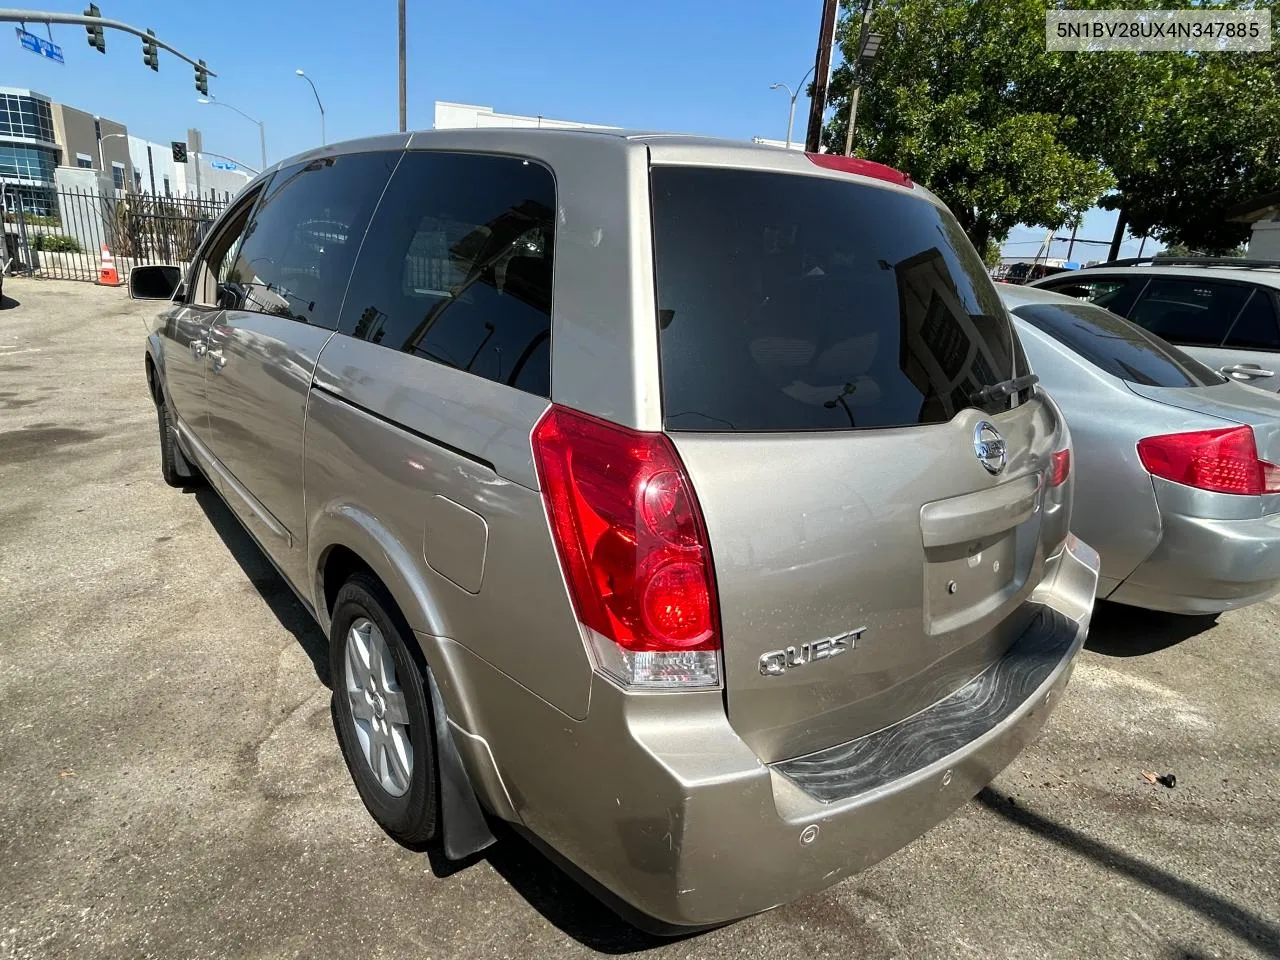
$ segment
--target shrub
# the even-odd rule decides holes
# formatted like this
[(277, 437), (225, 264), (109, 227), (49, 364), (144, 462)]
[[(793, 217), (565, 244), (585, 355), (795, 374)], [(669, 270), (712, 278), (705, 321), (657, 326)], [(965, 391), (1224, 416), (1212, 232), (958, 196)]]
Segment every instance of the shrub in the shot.
[[(60, 219), (54, 215), (40, 215), (28, 213), (21, 214), (22, 221), (28, 225), (34, 226), (57, 227), (61, 226)], [(7, 223), (16, 223), (19, 215), (14, 212), (9, 212), (4, 214), (4, 221)]]
[(57, 234), (36, 234), (33, 243), (35, 249), (48, 252), (82, 253), (83, 249), (81, 245), (74, 237)]

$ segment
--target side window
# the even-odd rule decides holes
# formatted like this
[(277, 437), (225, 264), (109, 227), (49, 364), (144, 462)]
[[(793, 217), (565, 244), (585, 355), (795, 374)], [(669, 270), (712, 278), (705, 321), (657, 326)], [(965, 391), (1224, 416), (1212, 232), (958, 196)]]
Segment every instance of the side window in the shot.
[(1086, 278), (1060, 281), (1050, 284), (1043, 284), (1044, 288), (1061, 294), (1090, 302), (1122, 316), (1126, 315), (1146, 283), (1146, 277), (1120, 277)]
[(192, 270), (191, 292), (188, 299), (190, 303), (211, 306), (220, 306), (219, 293), (220, 285), (241, 242), (257, 195), (257, 191), (246, 198), (219, 225), (219, 231), (204, 252), (204, 258)]
[(1130, 321), (1175, 344), (1198, 346), (1219, 346), (1251, 291), (1246, 286), (1188, 278), (1159, 278), (1153, 278), (1129, 316)]
[(275, 175), (240, 242), (218, 269), (219, 293), (225, 307), (285, 317), (334, 330), (338, 315), (354, 259), (373, 211), (399, 156), (395, 151), (324, 158), (284, 169)]
[(1245, 349), (1280, 350), (1280, 336), (1273, 296), (1266, 289), (1258, 288), (1253, 293), (1228, 334), (1225, 346)]
[(550, 326), (554, 235), (555, 185), (550, 171), (536, 162), (509, 157), (410, 151), (405, 154), (373, 219), (347, 293), (339, 331), (545, 397), (550, 395)]

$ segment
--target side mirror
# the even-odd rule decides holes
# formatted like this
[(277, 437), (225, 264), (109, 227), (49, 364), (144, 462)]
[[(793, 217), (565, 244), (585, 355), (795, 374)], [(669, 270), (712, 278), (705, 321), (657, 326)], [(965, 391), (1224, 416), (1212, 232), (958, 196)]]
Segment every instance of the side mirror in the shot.
[(172, 300), (182, 280), (182, 272), (180, 267), (172, 265), (144, 265), (132, 267), (129, 277), (129, 291), (131, 299), (140, 300)]

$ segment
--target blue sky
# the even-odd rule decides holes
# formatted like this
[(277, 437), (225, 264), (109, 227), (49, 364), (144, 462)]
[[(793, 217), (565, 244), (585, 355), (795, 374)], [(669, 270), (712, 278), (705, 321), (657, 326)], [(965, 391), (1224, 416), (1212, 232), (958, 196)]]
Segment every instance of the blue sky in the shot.
[[(586, 0), (474, 0), (466, 4), (408, 0), (409, 127), (430, 128), (435, 99), (490, 105), (500, 111), (653, 129), (679, 130), (742, 139), (785, 136), (787, 94), (768, 89), (775, 80), (795, 86), (811, 65), (821, 7), (819, 0), (741, 0), (732, 4), (702, 0), (649, 0), (643, 3), (593, 3)], [(309, 86), (293, 72), (302, 67), (314, 80), (325, 107), (330, 142), (397, 129), (396, 0), (355, 3), (332, 0), (261, 0), (257, 4), (98, 0), (104, 16), (155, 30), (159, 37), (193, 57), (204, 59), (219, 76), (209, 81), (212, 95), (265, 122), (269, 162), (319, 143), (319, 116)], [(158, 75), (143, 66), (140, 39), (108, 30), (106, 55), (92, 51), (80, 26), (54, 26), (52, 39), (64, 47), (66, 65), (56, 65), (20, 48), (9, 24), (0, 37), (0, 85), (29, 87), (75, 107), (126, 123), (131, 133), (159, 142), (182, 139), (191, 125), (203, 130), (205, 148), (257, 167), (257, 128), (228, 109), (197, 104), (191, 67), (162, 50)], [(1079, 235), (1110, 238), (1115, 215), (1094, 210)], [(1044, 231), (1014, 231), (1008, 252), (1032, 254)], [(80, 14), (86, 4), (78, 0), (31, 0), (40, 9)], [(802, 94), (797, 104), (796, 135), (802, 137), (809, 104)], [(44, 26), (27, 25), (44, 37)]]

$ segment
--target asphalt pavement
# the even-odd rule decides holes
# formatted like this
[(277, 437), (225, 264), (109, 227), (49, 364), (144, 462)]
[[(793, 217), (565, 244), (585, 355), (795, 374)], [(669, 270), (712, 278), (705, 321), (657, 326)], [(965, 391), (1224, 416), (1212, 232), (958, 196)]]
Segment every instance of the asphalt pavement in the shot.
[[(1127, 958), (1280, 957), (1280, 605), (1265, 603), (1214, 619), (1179, 618), (1102, 605), (1072, 684), (1041, 739), (959, 814), (890, 859), (828, 891), (727, 927), (676, 941), (654, 940), (620, 922), (521, 839), (511, 836), (462, 869), (397, 847), (368, 818), (342, 765), (329, 714), (323, 636), (214, 494), (170, 489), (160, 480), (155, 416), (142, 371), (146, 319), (156, 308), (92, 284), (8, 278), (0, 311), (0, 960), (31, 958), (571, 958), (645, 951), (655, 958)], [(1147, 782), (1143, 771), (1176, 776), (1173, 788)]]

